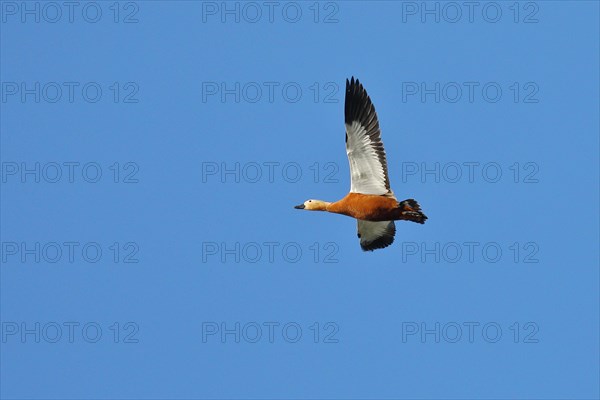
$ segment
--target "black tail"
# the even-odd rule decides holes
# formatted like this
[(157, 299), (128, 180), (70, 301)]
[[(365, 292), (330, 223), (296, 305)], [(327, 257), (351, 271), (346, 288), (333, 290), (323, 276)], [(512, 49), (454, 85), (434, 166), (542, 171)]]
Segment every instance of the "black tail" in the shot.
[(408, 199), (402, 201), (398, 203), (398, 208), (401, 210), (400, 219), (405, 220), (409, 220), (418, 223), (423, 224), (428, 218), (421, 210), (419, 204), (413, 199)]

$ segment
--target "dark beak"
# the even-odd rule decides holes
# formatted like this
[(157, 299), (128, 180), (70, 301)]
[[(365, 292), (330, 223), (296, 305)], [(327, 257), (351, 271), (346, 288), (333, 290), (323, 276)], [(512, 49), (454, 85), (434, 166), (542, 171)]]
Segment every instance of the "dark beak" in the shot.
[(305, 207), (305, 205), (303, 204), (299, 205), (298, 205), (293, 208), (297, 209), (304, 209)]

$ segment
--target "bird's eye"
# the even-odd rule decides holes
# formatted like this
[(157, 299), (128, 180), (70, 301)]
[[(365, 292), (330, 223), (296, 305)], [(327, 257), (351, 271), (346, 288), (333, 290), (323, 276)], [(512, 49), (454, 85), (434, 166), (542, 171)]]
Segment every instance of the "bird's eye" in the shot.
[(309, 202), (312, 202), (312, 200), (309, 200)]

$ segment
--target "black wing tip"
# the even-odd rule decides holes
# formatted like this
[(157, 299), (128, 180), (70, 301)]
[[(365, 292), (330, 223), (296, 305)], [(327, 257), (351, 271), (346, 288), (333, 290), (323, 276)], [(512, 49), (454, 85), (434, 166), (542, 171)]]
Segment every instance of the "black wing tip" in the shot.
[(394, 241), (394, 237), (382, 237), (372, 242), (365, 244), (360, 243), (361, 249), (366, 252), (368, 251), (372, 251), (385, 248), (391, 245)]
[(350, 81), (347, 77), (346, 80), (346, 92), (347, 92), (356, 87), (358, 88), (362, 88), (362, 86), (358, 79), (353, 76), (351, 76)]
[(353, 76), (349, 79), (351, 80), (346, 79), (345, 108), (345, 123), (350, 124), (354, 121), (357, 120), (361, 122), (365, 122), (364, 119), (369, 117), (371, 113), (375, 112), (373, 105), (366, 91), (358, 79)]

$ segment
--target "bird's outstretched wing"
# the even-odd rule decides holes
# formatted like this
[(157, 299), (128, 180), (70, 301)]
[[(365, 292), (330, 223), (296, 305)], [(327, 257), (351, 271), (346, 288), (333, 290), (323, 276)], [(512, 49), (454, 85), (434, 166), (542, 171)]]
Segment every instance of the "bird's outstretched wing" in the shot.
[(353, 77), (350, 81), (346, 79), (345, 110), (346, 148), (350, 166), (351, 182), (350, 192), (365, 194), (380, 195), (391, 193), (388, 174), (386, 157), (381, 137), (378, 119), (373, 105), (368, 95), (360, 82)]
[(370, 251), (387, 247), (393, 243), (396, 230), (394, 221), (376, 221), (378, 222), (362, 220), (357, 220), (358, 226), (358, 236), (360, 240), (360, 245), (363, 251)]

